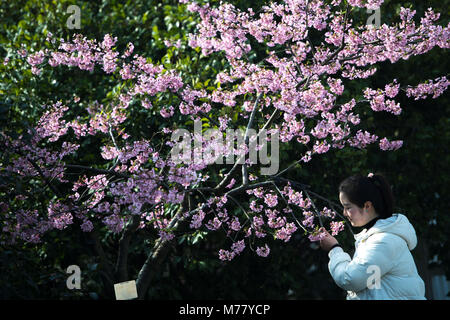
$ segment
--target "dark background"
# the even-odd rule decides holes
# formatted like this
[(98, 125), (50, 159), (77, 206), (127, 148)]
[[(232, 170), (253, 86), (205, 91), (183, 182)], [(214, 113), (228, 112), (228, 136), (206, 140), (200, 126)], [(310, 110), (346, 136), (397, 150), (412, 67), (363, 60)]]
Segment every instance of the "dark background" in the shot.
[[(450, 279), (448, 231), (450, 225), (449, 210), (449, 129), (450, 121), (449, 96), (445, 94), (438, 98), (414, 101), (402, 93), (395, 98), (404, 109), (400, 116), (372, 112), (367, 105), (359, 107), (363, 125), (367, 130), (381, 136), (393, 137), (404, 140), (403, 148), (394, 152), (383, 152), (375, 145), (363, 150), (348, 149), (328, 152), (325, 157), (319, 158), (288, 173), (287, 177), (313, 186), (316, 192), (338, 202), (337, 188), (341, 180), (354, 173), (383, 172), (391, 183), (396, 199), (396, 211), (405, 214), (416, 228), (420, 244), (413, 252), (420, 273), (427, 285), (427, 297), (431, 299), (430, 280), (433, 274), (446, 274)], [(229, 263), (222, 263), (216, 256), (217, 250), (223, 247), (223, 235), (211, 235), (204, 241), (199, 241), (194, 245), (176, 243), (157, 280), (150, 287), (148, 299), (345, 299), (345, 293), (335, 285), (328, 272), (326, 254), (304, 237), (296, 236), (289, 242), (271, 241), (271, 254), (264, 260), (248, 250)], [(102, 39), (104, 34), (110, 33), (118, 37), (118, 48), (124, 48), (129, 41), (135, 44), (135, 52), (169, 65), (176, 62), (162, 42), (165, 38), (182, 39), (195, 28), (195, 21), (173, 0), (99, 1), (17, 1), (1, 1), (0, 8), (0, 57), (9, 56), (23, 44), (30, 50), (45, 47), (45, 33), (50, 30), (56, 36), (68, 39), (71, 34), (79, 32), (89, 38)], [(98, 264), (90, 242), (78, 227), (70, 227), (61, 232), (49, 232), (43, 245), (36, 246), (28, 244), (0, 247), (0, 299), (111, 299), (110, 294), (102, 287)], [(99, 71), (89, 74), (82, 71), (65, 68), (45, 70), (39, 81), (33, 78), (26, 65), (15, 62), (12, 66), (1, 66), (0, 125), (15, 131), (36, 119), (38, 107), (53, 99), (70, 99), (75, 94), (86, 100), (106, 101), (115, 89), (112, 80)], [(348, 88), (343, 99), (360, 94), (364, 87), (381, 88), (396, 78), (400, 84), (415, 85), (426, 79), (432, 79), (448, 74), (448, 55), (443, 49), (435, 48), (425, 55), (415, 57), (392, 64), (388, 61), (377, 64), (378, 71), (372, 78), (362, 80)], [(432, 1), (385, 1), (381, 8), (381, 24), (396, 21), (400, 6), (412, 6), (416, 11), (416, 24), (429, 6), (441, 13), (440, 24), (446, 26), (449, 21), (449, 1), (436, 0)], [(204, 81), (224, 63), (223, 56), (200, 60), (193, 50), (181, 53), (178, 68), (187, 74), (197, 72), (199, 81)], [(82, 269), (82, 290), (71, 291), (66, 288), (66, 268), (74, 263)], [(81, 30), (68, 30), (65, 25), (68, 15), (65, 10), (71, 3), (81, 7)], [(132, 249), (139, 254), (130, 257), (130, 272), (137, 272), (144, 260), (144, 243), (138, 236), (132, 243)], [(280, 151), (282, 165), (296, 160), (292, 146), (286, 145)], [(343, 232), (337, 237), (349, 253), (353, 245), (350, 232)], [(228, 1), (242, 8), (262, 6), (260, 1)], [(165, 125), (152, 122), (151, 115), (138, 114), (142, 125)], [(110, 244), (110, 256), (115, 255), (114, 236), (105, 237), (103, 241)], [(12, 192), (0, 189), (0, 196), (8, 198)], [(363, 9), (355, 12), (363, 21), (366, 14)], [(89, 162), (95, 151), (87, 152), (85, 161)]]

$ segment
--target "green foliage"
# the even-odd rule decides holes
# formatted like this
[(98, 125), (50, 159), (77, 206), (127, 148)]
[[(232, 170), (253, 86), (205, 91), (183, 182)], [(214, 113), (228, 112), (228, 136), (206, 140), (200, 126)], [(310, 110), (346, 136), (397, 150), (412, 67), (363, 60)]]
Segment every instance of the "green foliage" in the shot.
[[(97, 69), (90, 73), (64, 67), (44, 70), (37, 81), (16, 51), (22, 47), (32, 53), (52, 46), (45, 38), (49, 31), (57, 38), (67, 39), (79, 32), (88, 38), (100, 40), (108, 33), (118, 38), (117, 47), (122, 51), (130, 41), (136, 46), (134, 52), (170, 68), (174, 67), (196, 88), (214, 89), (211, 78), (227, 64), (222, 54), (205, 59), (198, 50), (186, 48), (187, 35), (194, 30), (197, 22), (176, 0), (94, 1), (68, 0), (56, 1), (19, 0), (0, 2), (0, 59), (10, 58), (8, 65), (0, 64), (0, 126), (19, 135), (35, 122), (44, 105), (60, 100), (68, 103), (73, 113), (82, 115), (88, 101), (107, 103), (127, 86), (113, 86), (114, 80)], [(393, 186), (398, 211), (405, 213), (415, 226), (419, 236), (430, 243), (430, 254), (437, 254), (442, 265), (449, 274), (450, 250), (447, 238), (449, 191), (450, 182), (448, 172), (450, 136), (448, 129), (450, 122), (448, 94), (435, 100), (413, 101), (403, 96), (399, 100), (404, 112), (398, 117), (372, 112), (366, 104), (358, 107), (367, 130), (381, 136), (394, 136), (405, 141), (403, 148), (394, 152), (384, 152), (375, 147), (363, 151), (347, 149), (330, 151), (326, 156), (290, 171), (287, 177), (313, 186), (316, 191), (338, 202), (337, 186), (341, 180), (353, 173), (384, 172)], [(303, 238), (295, 238), (288, 244), (273, 240), (270, 256), (264, 260), (248, 250), (227, 265), (217, 259), (217, 250), (230, 244), (224, 236), (194, 232), (177, 238), (174, 252), (164, 266), (162, 274), (149, 291), (148, 297), (154, 299), (216, 299), (341, 299), (344, 293), (334, 285), (326, 267), (327, 256)], [(93, 249), (94, 244), (79, 228), (73, 227), (59, 233), (48, 233), (44, 246), (21, 245), (0, 249), (0, 299), (96, 299), (113, 298), (111, 290), (106, 289), (101, 265)], [(442, 50), (433, 50), (428, 55), (414, 58), (392, 65), (388, 62), (379, 65), (376, 76), (347, 89), (342, 101), (361, 94), (364, 87), (380, 88), (396, 77), (401, 84), (417, 84), (420, 80), (438, 77), (448, 68), (448, 59)], [(382, 23), (395, 22), (400, 6), (412, 6), (420, 17), (429, 6), (442, 13), (444, 24), (448, 22), (448, 1), (418, 1), (410, 2), (387, 0), (382, 7)], [(136, 102), (130, 107), (135, 133), (149, 137), (167, 124), (155, 117), (155, 110), (143, 111)], [(138, 234), (131, 244), (130, 274), (136, 275), (148, 252), (147, 234)], [(68, 290), (65, 285), (67, 267), (73, 264), (79, 265), (82, 271), (82, 291)], [(81, 8), (81, 30), (67, 29), (67, 6), (74, 4)], [(281, 165), (296, 161), (299, 153), (297, 144), (281, 145)], [(83, 162), (87, 164), (97, 159), (99, 150), (94, 150), (95, 141), (88, 141), (82, 146)], [(7, 181), (0, 176), (0, 194), (14, 200), (15, 192), (1, 187), (13, 184), (16, 192), (24, 188), (21, 181)], [(108, 247), (107, 258), (113, 263), (117, 251), (112, 234), (103, 231), (102, 242)], [(235, 0), (235, 4), (241, 8), (253, 7), (256, 11), (264, 2)], [(168, 94), (155, 97), (157, 105), (175, 103), (177, 98)], [(40, 206), (51, 194), (44, 191), (26, 205)], [(353, 239), (348, 231), (338, 237), (347, 250), (351, 250)], [(180, 48), (164, 46), (164, 40), (183, 41)], [(79, 106), (72, 103), (74, 96), (83, 97)], [(231, 110), (225, 108), (214, 112), (228, 115)], [(363, 22), (366, 13), (361, 10), (357, 13)], [(204, 118), (204, 127), (214, 125)], [(7, 166), (7, 159), (2, 158), (1, 166)]]

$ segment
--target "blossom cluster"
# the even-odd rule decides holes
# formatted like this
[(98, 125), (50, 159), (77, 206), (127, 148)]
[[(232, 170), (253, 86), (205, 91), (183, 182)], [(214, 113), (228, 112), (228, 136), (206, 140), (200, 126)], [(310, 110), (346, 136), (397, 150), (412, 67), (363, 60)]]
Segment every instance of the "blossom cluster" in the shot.
[[(197, 33), (190, 36), (189, 45), (201, 48), (204, 55), (209, 55), (219, 51), (224, 52), (232, 68), (218, 73), (217, 80), (223, 85), (212, 93), (212, 101), (229, 106), (238, 106), (241, 96), (262, 91), (266, 97), (261, 108), (272, 105), (276, 109), (283, 111), (283, 120), (278, 126), (281, 142), (288, 142), (293, 139), (302, 144), (312, 144), (304, 154), (301, 161), (309, 162), (313, 155), (326, 153), (332, 148), (343, 148), (346, 144), (363, 149), (369, 144), (379, 141), (381, 149), (386, 150), (386, 139), (356, 129), (352, 135), (351, 125), (359, 125), (360, 117), (349, 109), (336, 110), (335, 102), (345, 89), (342, 79), (368, 78), (378, 70), (371, 66), (378, 62), (389, 60), (393, 63), (401, 59), (407, 59), (412, 55), (423, 54), (434, 47), (449, 48), (448, 29), (435, 24), (439, 16), (429, 8), (418, 27), (412, 19), (415, 12), (401, 7), (400, 15), (401, 23), (394, 26), (383, 25), (377, 29), (372, 26), (357, 29), (351, 27), (351, 19), (345, 21), (344, 14), (334, 13), (331, 6), (319, 1), (307, 1), (297, 0), (282, 4), (272, 3), (265, 6), (257, 13), (252, 10), (242, 11), (228, 3), (222, 3), (217, 7), (189, 2), (188, 9), (199, 14), (201, 21)], [(402, 110), (400, 104), (392, 99), (398, 94), (400, 87), (396, 80), (381, 90), (366, 89), (363, 94), (373, 111), (388, 111), (398, 116)], [(267, 46), (268, 56), (263, 61), (251, 62), (246, 54), (251, 48), (252, 39)], [(308, 31), (305, 27), (321, 30), (327, 28), (324, 41), (332, 46), (314, 45), (307, 39)], [(383, 0), (355, 0), (348, 2), (350, 6), (376, 9), (382, 5)], [(438, 84), (425, 87), (437, 96), (446, 89), (447, 83), (441, 80)], [(305, 127), (304, 118), (313, 118), (322, 117), (313, 128)], [(246, 98), (242, 103), (245, 112), (251, 112), (253, 106)], [(284, 45), (285, 53), (282, 58), (276, 53), (279, 45)], [(332, 6), (339, 6), (341, 1), (333, 1)], [(408, 89), (407, 96), (412, 95), (413, 89)], [(226, 85), (240, 81), (233, 87)], [(426, 89), (422, 85), (416, 92)], [(320, 79), (323, 74), (331, 76)], [(355, 104), (353, 98), (348, 104)]]
[(429, 80), (414, 87), (408, 87), (406, 90), (406, 95), (409, 97), (414, 97), (414, 100), (425, 99), (431, 94), (433, 99), (434, 99), (441, 95), (446, 90), (450, 83), (447, 78), (444, 76), (433, 80)]
[[(163, 241), (175, 238), (170, 222), (173, 217), (167, 208), (180, 207), (188, 193), (197, 191), (203, 196), (199, 188), (210, 177), (205, 173), (212, 161), (207, 157), (198, 162), (183, 164), (169, 160), (167, 149), (176, 145), (167, 138), (173, 129), (163, 128), (161, 142), (163, 152), (153, 142), (127, 130), (126, 120), (131, 120), (130, 106), (136, 101), (147, 112), (153, 112), (165, 121), (197, 120), (199, 116), (211, 115), (222, 133), (231, 126), (244, 124), (255, 116), (253, 125), (266, 124), (279, 131), (281, 142), (299, 144), (298, 160), (307, 162), (336, 148), (350, 147), (363, 148), (377, 142), (382, 150), (396, 150), (402, 146), (402, 141), (379, 137), (358, 127), (363, 120), (355, 105), (366, 102), (374, 112), (386, 111), (398, 116), (403, 109), (393, 99), (403, 90), (396, 79), (380, 89), (365, 88), (361, 94), (365, 99), (358, 101), (354, 98), (344, 101), (344, 93), (354, 80), (369, 78), (377, 72), (376, 64), (386, 61), (395, 62), (428, 52), (435, 47), (449, 48), (449, 28), (437, 25), (439, 14), (429, 9), (417, 25), (414, 20), (415, 11), (403, 7), (400, 11), (400, 23), (393, 25), (354, 27), (351, 11), (341, 10), (346, 5), (340, 0), (327, 1), (290, 0), (269, 3), (256, 12), (251, 9), (243, 11), (229, 3), (222, 2), (217, 6), (182, 0), (182, 4), (199, 19), (197, 31), (189, 36), (188, 45), (200, 49), (203, 55), (223, 54), (227, 60), (226, 67), (218, 71), (214, 80), (221, 85), (208, 90), (190, 86), (177, 69), (168, 69), (134, 52), (134, 44), (128, 43), (123, 53), (117, 51), (118, 38), (107, 33), (99, 42), (76, 34), (71, 41), (55, 40), (50, 34), (46, 40), (57, 47), (31, 53), (19, 48), (18, 53), (29, 65), (33, 74), (38, 78), (46, 67), (68, 66), (91, 72), (97, 67), (124, 87), (107, 106), (92, 101), (80, 116), (69, 117), (69, 107), (58, 102), (46, 109), (36, 125), (17, 139), (2, 137), (2, 148), (13, 154), (11, 164), (4, 170), (22, 178), (42, 179), (44, 187), (71, 183), (70, 193), (49, 201), (45, 212), (31, 208), (3, 205), (1, 211), (6, 211), (3, 232), (26, 241), (39, 242), (43, 233), (53, 229), (62, 230), (78, 222), (84, 232), (90, 232), (99, 224), (106, 225), (113, 233), (120, 233), (126, 228), (128, 220), (138, 217), (140, 229), (151, 225)], [(219, 250), (219, 259), (228, 261), (241, 254), (246, 247), (246, 242), (262, 241), (270, 234), (277, 240), (288, 242), (301, 228), (311, 241), (319, 241), (324, 235), (317, 224), (336, 219), (334, 211), (327, 208), (317, 209), (310, 195), (304, 190), (295, 190), (289, 183), (280, 190), (269, 184), (265, 186), (245, 189), (248, 205), (238, 204), (241, 214), (236, 214), (236, 203), (226, 196), (239, 189), (233, 176), (224, 185), (225, 193), (208, 195), (195, 211), (184, 212), (192, 229), (209, 232), (222, 231), (234, 241), (230, 249)], [(430, 95), (436, 98), (448, 88), (448, 81), (445, 76), (405, 89), (407, 97), (423, 99)], [(101, 161), (89, 167), (79, 165), (81, 146), (91, 137), (100, 142), (96, 145)], [(347, 0), (349, 7), (378, 9), (384, 0)], [(216, 149), (218, 143), (189, 133), (189, 138), (206, 148)], [(335, 235), (343, 230), (343, 221), (330, 221), (331, 232)], [(66, 173), (74, 167), (83, 171), (75, 182), (71, 182)], [(266, 258), (270, 251), (268, 243), (256, 247), (256, 254)], [(312, 43), (310, 35), (315, 29), (325, 35), (323, 41)], [(155, 97), (166, 93), (172, 98), (170, 104), (162, 103)], [(238, 113), (237, 121), (227, 112), (217, 112), (221, 106)], [(245, 147), (232, 153), (245, 155), (250, 149)], [(183, 49), (180, 43), (165, 42)], [(266, 51), (263, 57), (251, 53)], [(248, 180), (260, 179), (250, 175)], [(76, 97), (73, 102), (78, 103), (81, 98)]]

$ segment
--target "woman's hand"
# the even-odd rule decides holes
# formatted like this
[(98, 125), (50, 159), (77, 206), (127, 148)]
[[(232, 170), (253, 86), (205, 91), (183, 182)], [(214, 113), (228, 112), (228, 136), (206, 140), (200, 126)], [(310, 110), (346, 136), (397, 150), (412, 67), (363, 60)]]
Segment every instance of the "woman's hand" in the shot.
[(325, 236), (321, 241), (320, 239), (320, 244), (321, 248), (325, 251), (329, 251), (335, 244), (338, 244), (338, 241), (332, 236), (327, 232), (325, 228), (321, 228), (319, 231), (324, 233), (325, 235)]

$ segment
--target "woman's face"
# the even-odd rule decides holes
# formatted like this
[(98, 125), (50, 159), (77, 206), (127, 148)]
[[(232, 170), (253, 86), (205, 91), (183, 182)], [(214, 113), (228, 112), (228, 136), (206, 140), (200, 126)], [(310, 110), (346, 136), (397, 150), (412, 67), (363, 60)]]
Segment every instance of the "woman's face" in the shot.
[(341, 192), (340, 191), (339, 197), (340, 201), (344, 208), (343, 215), (348, 218), (352, 226), (357, 227), (365, 225), (368, 221), (368, 215), (363, 213), (364, 212), (363, 208), (358, 207), (357, 205), (350, 202), (347, 197), (345, 193)]

